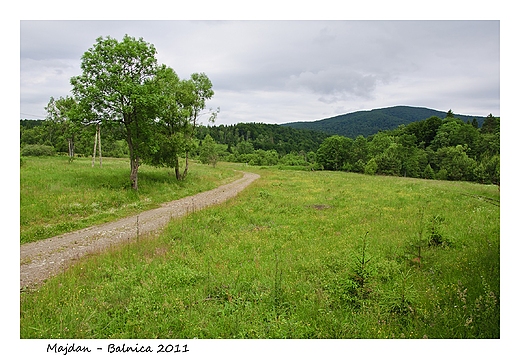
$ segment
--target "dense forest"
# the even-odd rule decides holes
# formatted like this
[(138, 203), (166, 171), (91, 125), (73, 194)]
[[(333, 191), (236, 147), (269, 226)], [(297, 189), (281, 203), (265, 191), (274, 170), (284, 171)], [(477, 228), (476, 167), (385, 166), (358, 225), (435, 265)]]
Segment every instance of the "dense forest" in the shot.
[(500, 180), (500, 119), (489, 115), (479, 128), (477, 121), (465, 122), (454, 116), (450, 111), (443, 120), (435, 116), (427, 119), (400, 126), (393, 130), (382, 131), (372, 136), (365, 137), (360, 135), (353, 139), (337, 135), (327, 138), (317, 151), (317, 163), (325, 169), (353, 171), (369, 174), (375, 174), (446, 180), (460, 180), (499, 184)]
[[(491, 115), (487, 116), (480, 125), (476, 119), (464, 121), (450, 111), (441, 118), (436, 116), (402, 125), (368, 136), (359, 135), (353, 138), (335, 134), (331, 136), (322, 132), (298, 129), (283, 126), (253, 123), (241, 123), (233, 125), (198, 126), (194, 137), (190, 155), (204, 163), (215, 164), (219, 161), (239, 162), (263, 166), (296, 166), (301, 169), (350, 171), (361, 173), (448, 180), (460, 180), (499, 184), (500, 180), (500, 119)], [(67, 123), (48, 120), (20, 120), (20, 140), (22, 156), (39, 155), (51, 155), (57, 153), (67, 153), (70, 130)], [(104, 156), (128, 157), (128, 147), (124, 138), (124, 131), (116, 126), (101, 128)], [(75, 156), (91, 156), (96, 132), (95, 126), (83, 126), (75, 128)]]
[(275, 151), (282, 157), (289, 153), (302, 152), (306, 153), (317, 150), (321, 144), (329, 135), (323, 132), (318, 131), (295, 129), (272, 124), (252, 123), (240, 123), (233, 125), (224, 125), (216, 126), (200, 127), (198, 131), (198, 138), (202, 140), (208, 133), (217, 143), (227, 145), (230, 153), (232, 148), (236, 148), (242, 141), (250, 144), (254, 150)]
[[(336, 134), (351, 138), (355, 138), (359, 135), (368, 136), (375, 134), (380, 131), (395, 129), (402, 124), (406, 125), (410, 123), (433, 117), (444, 118), (445, 112), (427, 108), (406, 106), (394, 106), (394, 107), (375, 109), (368, 111), (358, 111), (311, 122), (298, 122), (288, 123), (281, 125), (293, 128), (315, 130), (322, 131), (331, 135)], [(454, 116), (466, 122), (475, 119), (481, 127), (485, 117), (478, 117), (455, 114)]]

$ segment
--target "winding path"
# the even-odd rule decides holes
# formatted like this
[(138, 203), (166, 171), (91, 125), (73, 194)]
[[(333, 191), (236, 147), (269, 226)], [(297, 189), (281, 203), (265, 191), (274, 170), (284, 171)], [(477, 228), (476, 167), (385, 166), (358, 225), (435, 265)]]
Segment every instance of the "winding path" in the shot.
[(87, 254), (98, 252), (115, 244), (123, 242), (143, 234), (161, 230), (172, 218), (177, 218), (212, 205), (220, 204), (235, 196), (259, 177), (257, 174), (245, 172), (243, 177), (235, 181), (212, 190), (163, 204), (161, 207), (143, 212), (114, 222), (91, 227), (39, 241), (25, 244), (20, 246), (20, 289), (34, 287), (51, 277), (66, 269), (72, 262)]

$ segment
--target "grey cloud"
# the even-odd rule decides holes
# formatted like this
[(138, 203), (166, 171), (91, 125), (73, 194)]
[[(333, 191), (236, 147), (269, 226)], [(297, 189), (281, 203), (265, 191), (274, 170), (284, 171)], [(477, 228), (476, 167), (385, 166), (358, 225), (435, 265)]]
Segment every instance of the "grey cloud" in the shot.
[[(141, 38), (155, 45), (159, 62), (169, 65), (184, 79), (194, 72), (205, 72), (213, 82), (216, 98), (222, 103), (221, 110), (232, 118), (250, 118), (243, 113), (252, 108), (274, 108), (281, 113), (275, 117), (273, 109), (259, 116), (264, 120), (273, 117), (306, 119), (300, 117), (308, 113), (308, 120), (315, 119), (324, 114), (331, 115), (338, 109), (352, 110), (383, 107), (388, 105), (405, 104), (424, 106), (455, 107), (455, 103), (467, 103), (466, 108), (479, 108), (485, 103), (493, 111), (499, 108), (499, 21), (22, 21), (20, 31), (20, 84), (21, 112), (31, 112), (24, 110), (28, 96), (41, 96), (41, 109), (51, 96), (57, 97), (67, 95), (70, 88), (69, 78), (79, 73), (80, 58), (99, 36), (109, 36), (120, 39), (124, 34)], [(240, 116), (232, 116), (230, 108), (239, 108), (232, 103), (241, 102)], [(442, 86), (452, 86), (451, 98), (443, 95)], [(306, 101), (300, 107), (306, 111), (296, 110), (298, 101)], [(213, 107), (220, 106), (214, 101)]]
[(370, 98), (376, 87), (376, 76), (369, 74), (363, 74), (359, 72), (353, 71), (347, 69), (339, 68), (320, 71), (316, 73), (308, 72), (301, 73), (300, 75), (291, 77), (288, 84), (289, 88), (305, 88), (317, 94), (321, 94), (320, 101), (327, 103), (334, 103), (338, 101), (353, 97)]
[(317, 35), (313, 40), (313, 42), (320, 45), (324, 45), (329, 43), (333, 43), (337, 36), (335, 32), (329, 27), (328, 26), (323, 28), (319, 31), (318, 37)]

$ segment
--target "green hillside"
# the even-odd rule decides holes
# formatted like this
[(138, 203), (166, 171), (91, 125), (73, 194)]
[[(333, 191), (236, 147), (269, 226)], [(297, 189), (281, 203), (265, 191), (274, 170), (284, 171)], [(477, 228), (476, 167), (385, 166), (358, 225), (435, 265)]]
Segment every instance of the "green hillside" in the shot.
[[(405, 106), (396, 106), (394, 107), (384, 108), (365, 111), (359, 111), (310, 122), (297, 122), (282, 124), (284, 126), (301, 129), (322, 131), (332, 135), (335, 134), (353, 138), (362, 135), (366, 137), (374, 134), (382, 130), (388, 130), (397, 128), (401, 124), (406, 125), (412, 122), (424, 120), (433, 116), (444, 118), (446, 117), (446, 112), (425, 108)], [(485, 117), (472, 116), (455, 114), (454, 116), (466, 122), (471, 121), (475, 118), (481, 127)]]

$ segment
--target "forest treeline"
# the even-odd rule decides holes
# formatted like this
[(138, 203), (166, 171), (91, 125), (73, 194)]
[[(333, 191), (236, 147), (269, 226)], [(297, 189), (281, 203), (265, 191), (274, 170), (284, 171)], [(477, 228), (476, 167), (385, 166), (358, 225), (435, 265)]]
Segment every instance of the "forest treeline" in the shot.
[(334, 170), (343, 170), (364, 173), (432, 179), (474, 181), (481, 183), (500, 184), (500, 119), (494, 117), (490, 114), (479, 129), (477, 121), (466, 122), (454, 117), (450, 110), (444, 119), (435, 116), (427, 119), (400, 126), (393, 130), (382, 131), (370, 137), (359, 136), (353, 139), (335, 135), (328, 138), (323, 142), (317, 152), (317, 163), (325, 169)]
[[(354, 138), (314, 131), (297, 129), (277, 125), (254, 123), (241, 123), (233, 125), (197, 126), (190, 155), (204, 163), (215, 164), (219, 161), (237, 162), (261, 166), (294, 166), (301, 169), (348, 171), (362, 173), (433, 179), (474, 181), (481, 183), (500, 184), (500, 118), (488, 115), (481, 125), (475, 120), (465, 122), (449, 111), (444, 118), (433, 116), (427, 119), (399, 126), (392, 130), (381, 131), (374, 135), (366, 136), (360, 135)], [(67, 130), (64, 123), (53, 121), (21, 120), (20, 127), (21, 156), (67, 152)], [(114, 126), (100, 129), (103, 142), (103, 155), (111, 157), (128, 157), (128, 150), (123, 129)], [(76, 156), (91, 156), (96, 132), (95, 126), (78, 127), (75, 138)]]
[[(209, 135), (220, 147), (219, 157), (226, 161), (248, 163), (252, 165), (273, 165), (304, 166), (309, 169), (339, 170), (363, 173), (433, 179), (473, 181), (481, 183), (500, 184), (500, 119), (490, 114), (482, 122), (481, 127), (477, 119), (463, 121), (449, 110), (443, 118), (432, 116), (426, 119), (399, 126), (395, 129), (382, 131), (370, 136), (359, 135), (355, 138), (337, 135), (328, 136), (322, 132), (314, 132), (307, 130), (297, 130), (275, 125), (245, 124), (202, 128), (199, 134), (199, 139)], [(315, 140), (309, 139), (309, 134), (313, 134)]]

